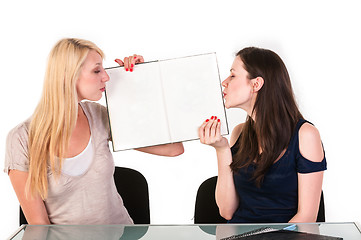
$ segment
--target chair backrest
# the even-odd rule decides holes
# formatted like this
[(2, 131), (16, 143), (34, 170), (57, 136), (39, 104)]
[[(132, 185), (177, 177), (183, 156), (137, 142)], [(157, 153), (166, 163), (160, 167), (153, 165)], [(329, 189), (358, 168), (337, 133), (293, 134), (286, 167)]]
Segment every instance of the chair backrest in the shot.
[(220, 216), (218, 207), (215, 200), (215, 191), (217, 180), (217, 175), (204, 181), (200, 186), (197, 192), (195, 207), (194, 224), (209, 224), (226, 223), (227, 220)]
[(19, 222), (20, 227), (22, 224), (28, 224), (28, 223), (22, 210), (21, 205), (20, 207)]
[[(125, 206), (129, 214), (132, 218), (135, 224), (150, 224), (149, 196), (148, 185), (146, 180), (144, 176), (139, 172), (133, 169), (122, 167), (115, 167), (114, 178), (115, 184), (118, 192), (122, 198)], [(27, 224), (27, 221), (20, 206), (20, 212), (19, 221), (20, 225)]]
[(323, 192), (322, 190), (320, 200), (319, 209), (317, 217), (316, 222), (325, 222), (325, 212), (324, 199)]
[(116, 187), (118, 192), (122, 198), (125, 206), (129, 214), (132, 218), (135, 224), (150, 224), (149, 196), (148, 184), (144, 176), (139, 172), (133, 169), (122, 167), (115, 167), (114, 178)]
[[(218, 223), (226, 223), (227, 220), (220, 216), (218, 207), (215, 200), (215, 191), (217, 180), (217, 175), (204, 181), (200, 186), (197, 193), (196, 200), (195, 209), (194, 222), (195, 224)], [(317, 218), (316, 222), (325, 222), (325, 214), (324, 199), (323, 192), (322, 190), (321, 195), (319, 209)]]

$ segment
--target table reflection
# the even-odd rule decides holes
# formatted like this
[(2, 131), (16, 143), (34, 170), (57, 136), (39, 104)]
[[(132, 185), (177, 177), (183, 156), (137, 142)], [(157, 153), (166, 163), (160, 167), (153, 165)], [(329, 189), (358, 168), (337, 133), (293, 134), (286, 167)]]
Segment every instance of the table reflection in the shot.
[(74, 239), (78, 239), (97, 240), (101, 239), (108, 240), (121, 240), (126, 239), (133, 240), (137, 240), (143, 237), (146, 233), (148, 229), (148, 226), (139, 226), (135, 228), (131, 226), (115, 225), (109, 225), (105, 226), (97, 225), (91, 225), (87, 226), (83, 225), (53, 225), (49, 226), (35, 225), (28, 225), (25, 229), (24, 233), (22, 237), (23, 240), (31, 240), (35, 239), (42, 240), (55, 239), (53, 240)]
[[(276, 229), (282, 229), (293, 224), (288, 223), (286, 224), (220, 224), (216, 225), (208, 224), (194, 225), (196, 224), (186, 225), (24, 225), (17, 230), (10, 239), (15, 240), (23, 239), (28, 240), (38, 239), (39, 240), (63, 240), (82, 239), (93, 240), (97, 239), (112, 240), (155, 240), (161, 240), (165, 239), (178, 240), (217, 240), (255, 230), (264, 227), (268, 227)], [(355, 223), (298, 223), (292, 231), (304, 232), (329, 236), (341, 237), (345, 240), (361, 240), (361, 235), (360, 231)]]

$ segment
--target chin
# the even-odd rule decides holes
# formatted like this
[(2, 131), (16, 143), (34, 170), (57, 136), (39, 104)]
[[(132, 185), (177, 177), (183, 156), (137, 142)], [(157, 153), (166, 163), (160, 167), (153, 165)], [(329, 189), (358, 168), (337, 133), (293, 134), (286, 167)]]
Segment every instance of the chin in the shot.
[(87, 100), (92, 101), (98, 101), (102, 98), (102, 94), (101, 96), (91, 97), (87, 98)]
[(224, 107), (228, 109), (232, 107), (226, 102), (224, 105), (226, 106)]

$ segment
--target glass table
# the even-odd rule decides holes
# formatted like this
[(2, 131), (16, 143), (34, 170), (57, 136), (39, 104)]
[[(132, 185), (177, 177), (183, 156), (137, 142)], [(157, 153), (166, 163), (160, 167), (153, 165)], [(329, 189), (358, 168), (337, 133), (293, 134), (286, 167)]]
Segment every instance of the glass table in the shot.
[[(23, 225), (8, 239), (21, 239), (26, 240), (33, 239), (44, 240), (59, 239), (73, 240), (84, 239), (91, 240), (95, 239), (110, 240), (121, 240), (125, 239), (134, 240), (140, 239), (145, 240), (152, 239), (163, 240), (161, 239), (178, 240), (217, 240), (238, 234), (255, 230), (265, 226), (277, 229), (282, 229), (293, 224), (218, 224), (214, 225), (210, 224), (203, 224), (197, 225), (193, 225)], [(330, 236), (341, 237), (345, 240), (361, 240), (361, 233), (359, 227), (354, 222), (347, 222), (345, 223), (303, 223), (297, 224), (291, 229), (294, 231), (304, 232)]]

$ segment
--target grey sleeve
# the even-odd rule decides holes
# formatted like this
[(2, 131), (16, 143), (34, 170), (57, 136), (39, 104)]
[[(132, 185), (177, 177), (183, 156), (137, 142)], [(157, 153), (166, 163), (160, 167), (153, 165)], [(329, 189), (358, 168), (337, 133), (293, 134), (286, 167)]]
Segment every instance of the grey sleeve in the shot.
[(22, 123), (10, 131), (7, 137), (6, 143), (4, 172), (7, 173), (11, 170), (14, 169), (27, 172), (29, 169), (28, 143), (28, 132), (27, 123)]

